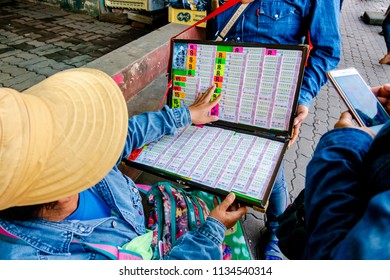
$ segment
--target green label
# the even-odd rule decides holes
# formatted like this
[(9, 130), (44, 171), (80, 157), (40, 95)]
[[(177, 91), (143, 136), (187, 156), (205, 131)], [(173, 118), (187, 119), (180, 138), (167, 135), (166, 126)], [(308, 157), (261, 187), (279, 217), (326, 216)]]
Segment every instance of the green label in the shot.
[(233, 50), (233, 46), (217, 46), (217, 51), (226, 52), (232, 52)]

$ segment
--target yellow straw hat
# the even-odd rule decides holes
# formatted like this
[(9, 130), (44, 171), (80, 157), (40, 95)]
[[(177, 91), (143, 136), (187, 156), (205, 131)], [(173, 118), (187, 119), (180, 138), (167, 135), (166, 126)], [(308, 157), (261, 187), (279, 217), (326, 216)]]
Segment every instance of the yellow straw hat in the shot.
[(126, 137), (128, 116), (126, 104), (120, 89), (109, 75), (94, 69), (81, 68), (62, 71), (52, 76), (21, 93), (9, 88), (0, 88), (0, 210), (15, 206), (31, 205), (55, 201), (77, 193), (91, 187), (101, 180), (116, 164), (124, 147)]

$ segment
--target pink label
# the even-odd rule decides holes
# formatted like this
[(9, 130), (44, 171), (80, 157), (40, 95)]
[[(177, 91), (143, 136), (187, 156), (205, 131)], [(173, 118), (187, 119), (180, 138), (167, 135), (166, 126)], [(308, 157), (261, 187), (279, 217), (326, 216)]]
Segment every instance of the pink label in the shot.
[(277, 50), (273, 49), (267, 49), (266, 51), (266, 55), (271, 55), (275, 56), (277, 54)]
[(243, 51), (243, 47), (233, 47), (233, 52), (238, 53), (242, 53)]
[(219, 104), (216, 105), (216, 106), (211, 109), (211, 115), (218, 116), (219, 114)]
[(197, 44), (188, 44), (188, 49), (191, 50), (197, 50)]

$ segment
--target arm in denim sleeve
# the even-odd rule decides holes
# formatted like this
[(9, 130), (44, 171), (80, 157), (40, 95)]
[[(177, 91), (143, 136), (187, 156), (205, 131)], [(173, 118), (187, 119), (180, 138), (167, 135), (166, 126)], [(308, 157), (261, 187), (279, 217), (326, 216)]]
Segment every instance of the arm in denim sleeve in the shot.
[(222, 256), (221, 245), (225, 235), (226, 227), (217, 220), (211, 217), (208, 217), (204, 224), (197, 230), (187, 232), (177, 240), (177, 242), (170, 252), (165, 257), (165, 259), (172, 260), (211, 260), (221, 260)]
[(331, 257), (335, 259), (367, 259), (371, 260), (378, 259), (390, 259), (390, 209), (389, 205), (390, 199), (390, 144), (390, 123), (388, 122), (376, 136), (370, 147), (368, 154), (365, 158), (365, 173), (368, 174), (364, 189), (366, 193), (364, 196), (367, 202), (361, 206), (363, 209), (364, 213), (354, 227), (350, 230), (346, 236), (333, 250)]
[(307, 234), (308, 238), (305, 250), (305, 258), (310, 259), (327, 259), (331, 258), (332, 251), (345, 237), (361, 216), (364, 209), (366, 195), (364, 195), (365, 186), (361, 183), (364, 173), (363, 166), (363, 160), (372, 142), (372, 137), (360, 130), (351, 128), (338, 128), (324, 134), (319, 143), (315, 151), (312, 159), (307, 166), (305, 191), (305, 205)]
[(389, 205), (390, 197), (390, 189), (371, 198), (364, 214), (357, 224), (348, 232), (346, 236), (334, 249), (331, 255), (332, 259), (344, 259), (348, 260), (355, 259), (363, 259), (372, 260), (377, 259), (386, 260), (390, 259), (390, 209)]
[(314, 97), (316, 97), (322, 87), (327, 81), (327, 72), (335, 68), (338, 64), (340, 59), (341, 37), (339, 30), (340, 14), (340, 0), (319, 0), (317, 1), (312, 1), (314, 6), (312, 10), (312, 14), (310, 26), (310, 39), (313, 46), (308, 59), (308, 63), (305, 69), (301, 90), (298, 102), (310, 108), (311, 103)]
[(124, 151), (121, 158), (128, 157), (132, 150), (142, 147), (142, 146), (158, 139), (167, 134), (172, 135), (176, 133), (178, 128), (191, 124), (191, 118), (188, 107), (184, 106), (179, 108), (171, 109), (167, 106), (164, 106), (163, 109), (156, 112), (149, 112), (136, 115), (129, 119), (128, 126), (128, 131)]

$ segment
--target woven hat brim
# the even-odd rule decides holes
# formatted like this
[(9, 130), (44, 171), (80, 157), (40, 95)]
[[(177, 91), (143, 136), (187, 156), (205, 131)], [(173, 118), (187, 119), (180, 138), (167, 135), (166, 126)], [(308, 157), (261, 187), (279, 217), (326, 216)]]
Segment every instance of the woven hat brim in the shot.
[(19, 167), (24, 173), (21, 180), (14, 179), (8, 187), (7, 202), (0, 201), (0, 210), (13, 206), (29, 205), (50, 202), (72, 195), (91, 187), (100, 181), (116, 164), (123, 150), (126, 137), (128, 116), (126, 104), (122, 93), (114, 81), (106, 74), (95, 69), (79, 68), (64, 71), (54, 75), (23, 92), (22, 97), (29, 115), (30, 120), (28, 148), (21, 153), (25, 158), (19, 158)]

